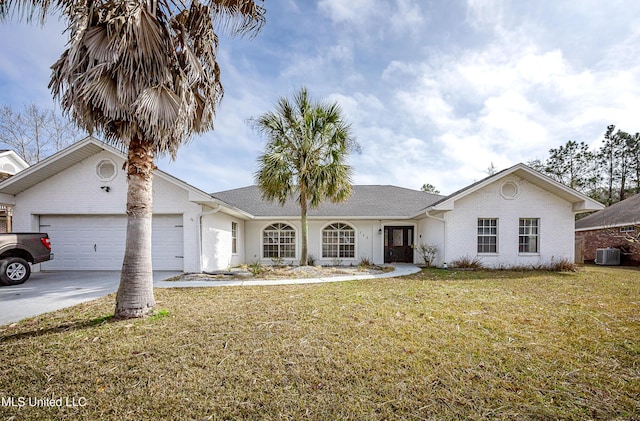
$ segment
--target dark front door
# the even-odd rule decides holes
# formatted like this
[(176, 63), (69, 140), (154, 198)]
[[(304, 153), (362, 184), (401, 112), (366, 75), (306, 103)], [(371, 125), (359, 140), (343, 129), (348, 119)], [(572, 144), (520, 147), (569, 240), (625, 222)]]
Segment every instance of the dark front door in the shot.
[(384, 262), (387, 263), (401, 262), (406, 263), (413, 263), (413, 250), (412, 246), (413, 242), (414, 230), (413, 226), (384, 226)]

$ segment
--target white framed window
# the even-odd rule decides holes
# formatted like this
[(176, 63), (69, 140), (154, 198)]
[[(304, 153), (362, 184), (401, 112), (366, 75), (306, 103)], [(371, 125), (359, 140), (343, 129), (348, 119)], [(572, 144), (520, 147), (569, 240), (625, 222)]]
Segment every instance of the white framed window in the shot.
[(232, 254), (237, 254), (237, 247), (238, 227), (238, 223), (236, 222), (232, 222), (231, 225), (231, 237), (232, 243), (231, 241)]
[(346, 223), (333, 223), (324, 228), (322, 232), (322, 258), (355, 258), (355, 229)]
[(519, 253), (539, 253), (539, 218), (519, 218)]
[(497, 246), (498, 222), (497, 218), (478, 218), (477, 233), (477, 253), (497, 253), (498, 249)]
[(622, 233), (629, 233), (637, 231), (635, 226), (623, 226), (625, 227), (620, 227), (619, 231)]
[(295, 258), (295, 248), (296, 238), (294, 228), (287, 224), (283, 223), (275, 223), (270, 225), (263, 230), (263, 258)]

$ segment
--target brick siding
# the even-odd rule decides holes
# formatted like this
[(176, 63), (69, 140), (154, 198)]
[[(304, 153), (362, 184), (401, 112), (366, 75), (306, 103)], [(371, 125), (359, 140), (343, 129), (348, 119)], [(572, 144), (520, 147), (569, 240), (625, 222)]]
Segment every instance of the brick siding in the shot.
[(580, 231), (576, 232), (576, 240), (579, 242), (584, 242), (584, 258), (585, 262), (590, 262), (595, 261), (596, 253), (596, 249), (609, 247), (616, 248), (620, 248), (623, 252), (621, 255), (621, 263), (625, 264), (640, 265), (640, 243), (634, 243), (625, 239), (624, 233), (621, 233), (619, 228), (607, 228), (598, 230)]

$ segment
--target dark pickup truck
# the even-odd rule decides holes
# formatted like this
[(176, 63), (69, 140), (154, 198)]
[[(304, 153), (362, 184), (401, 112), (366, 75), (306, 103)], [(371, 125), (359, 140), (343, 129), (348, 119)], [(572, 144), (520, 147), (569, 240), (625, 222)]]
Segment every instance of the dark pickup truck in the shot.
[(46, 233), (8, 233), (6, 234), (0, 234), (0, 284), (5, 286), (22, 284), (30, 278), (31, 270), (29, 263), (36, 264), (53, 259), (50, 240)]

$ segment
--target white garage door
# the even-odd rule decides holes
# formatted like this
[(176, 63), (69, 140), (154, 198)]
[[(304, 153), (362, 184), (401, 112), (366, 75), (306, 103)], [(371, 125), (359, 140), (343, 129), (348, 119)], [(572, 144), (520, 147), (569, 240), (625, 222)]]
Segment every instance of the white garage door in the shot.
[[(42, 270), (121, 270), (125, 246), (126, 216), (89, 216), (85, 215), (63, 216), (54, 216), (40, 215), (40, 232), (46, 232), (50, 237), (54, 254), (54, 260), (42, 263)], [(183, 234), (182, 215), (154, 215), (153, 220), (152, 252), (154, 270), (183, 270)]]

